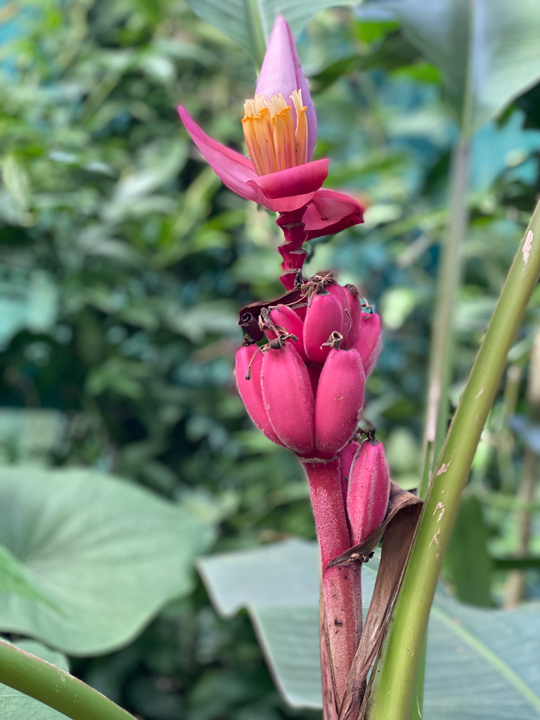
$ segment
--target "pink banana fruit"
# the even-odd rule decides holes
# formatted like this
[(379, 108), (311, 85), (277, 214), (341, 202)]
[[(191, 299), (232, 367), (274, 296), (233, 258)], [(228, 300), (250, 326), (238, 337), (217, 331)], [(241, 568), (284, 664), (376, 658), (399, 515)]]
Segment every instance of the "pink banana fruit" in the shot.
[(323, 367), (318, 385), (315, 406), (315, 441), (316, 451), (319, 457), (331, 458), (344, 448), (351, 439), (357, 427), (359, 412), (362, 408), (364, 396), (364, 369), (360, 355), (355, 349), (345, 350), (332, 348)]
[(367, 313), (362, 310), (358, 335), (352, 347), (356, 349), (360, 354), (364, 365), (366, 379), (372, 371), (379, 355), (381, 347), (381, 319), (379, 315), (375, 313)]
[(312, 295), (306, 315), (303, 334), (305, 351), (311, 362), (317, 365), (323, 365), (330, 352), (330, 346), (325, 345), (332, 333), (336, 332), (343, 335), (345, 316), (340, 301), (333, 295), (329, 293)]
[[(287, 341), (293, 343), (295, 348), (305, 362), (310, 362), (304, 350), (303, 331), (303, 322), (295, 311), (289, 307), (284, 305), (279, 305), (270, 310), (269, 316), (274, 325), (282, 328), (287, 334), (296, 336), (297, 340), (290, 339)], [(275, 331), (268, 329), (265, 331), (269, 340), (275, 339), (277, 336)]]
[(349, 476), (347, 499), (347, 509), (352, 536), (352, 542), (354, 546), (363, 541), (373, 533), (383, 521), (387, 511), (390, 488), (390, 479), (383, 446), (379, 441), (366, 440), (359, 448), (352, 463)]
[(259, 348), (255, 344), (241, 347), (236, 354), (235, 373), (238, 390), (247, 411), (255, 425), (273, 442), (279, 445), (283, 445), (273, 428), (264, 405), (262, 390), (262, 379), (261, 374), (263, 358)]
[(281, 348), (271, 349), (264, 353), (262, 364), (262, 391), (264, 406), (274, 430), (282, 444), (302, 456), (312, 456), (314, 449), (314, 414), (315, 406), (313, 393), (307, 369), (299, 354), (291, 343), (284, 342)]
[(336, 282), (333, 282), (326, 285), (326, 291), (333, 295), (339, 301), (342, 308), (343, 313), (350, 312), (350, 305), (349, 300), (350, 294), (346, 288), (340, 285)]

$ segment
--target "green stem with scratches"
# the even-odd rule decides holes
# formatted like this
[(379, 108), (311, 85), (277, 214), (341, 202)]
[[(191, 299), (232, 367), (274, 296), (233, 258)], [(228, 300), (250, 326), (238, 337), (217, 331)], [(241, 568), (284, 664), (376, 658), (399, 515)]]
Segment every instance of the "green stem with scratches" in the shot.
[(62, 713), (73, 720), (136, 720), (133, 716), (118, 706), (99, 692), (63, 670), (4, 641), (0, 641), (0, 682), (37, 700)]
[(377, 668), (367, 717), (371, 720), (410, 720), (415, 685), (431, 607), (441, 566), (458, 511), (461, 493), (465, 485), (480, 436), (499, 387), (507, 361), (507, 355), (520, 324), (526, 307), (540, 276), (540, 205), (537, 205), (509, 273), (436, 465), (399, 595), (393, 613), (382, 656)]

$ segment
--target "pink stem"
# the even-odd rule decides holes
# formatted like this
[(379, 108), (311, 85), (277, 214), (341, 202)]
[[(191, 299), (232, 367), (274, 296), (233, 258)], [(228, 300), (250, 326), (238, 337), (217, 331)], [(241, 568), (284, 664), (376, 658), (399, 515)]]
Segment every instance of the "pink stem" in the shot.
[(298, 210), (280, 214), (275, 223), (284, 231), (285, 243), (278, 248), (283, 260), (281, 265), (283, 273), (280, 279), (287, 291), (294, 288), (297, 272), (302, 269), (307, 254), (303, 249), (303, 244), (306, 239), (305, 227), (302, 218), (306, 208), (304, 206)]
[[(310, 493), (321, 554), (323, 592), (325, 602), (328, 633), (334, 680), (337, 698), (340, 704), (345, 689), (347, 677), (356, 651), (359, 630), (357, 620), (362, 618), (358, 614), (357, 608), (361, 603), (360, 573), (358, 567), (324, 569), (330, 561), (351, 547), (351, 543), (341, 485), (340, 460), (336, 458), (329, 461), (318, 462), (302, 461), (309, 481)], [(322, 668), (323, 676), (326, 671)]]

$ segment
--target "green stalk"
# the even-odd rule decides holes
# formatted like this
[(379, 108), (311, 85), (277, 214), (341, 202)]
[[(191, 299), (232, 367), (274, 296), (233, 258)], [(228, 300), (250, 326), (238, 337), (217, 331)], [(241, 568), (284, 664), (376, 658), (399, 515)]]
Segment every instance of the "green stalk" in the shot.
[(452, 162), (448, 229), (442, 249), (442, 257), (439, 266), (437, 284), (438, 289), (433, 321), (424, 443), (424, 458), (420, 491), (421, 499), (426, 496), (434, 461), (440, 450), (448, 426), (448, 389), (452, 375), (454, 348), (453, 327), (454, 309), (461, 276), (461, 250), (468, 220), (468, 208), (466, 198), (469, 170), (470, 143), (464, 139), (462, 135), (454, 147)]
[(411, 714), (411, 720), (422, 720), (423, 716), (424, 690), (427, 653), (427, 633), (422, 647), (422, 651), (419, 663), (414, 690)]
[(410, 720), (415, 684), (430, 611), (440, 570), (458, 511), (461, 493), (466, 483), (478, 441), (497, 392), (505, 368), (508, 352), (521, 322), (524, 311), (540, 276), (540, 203), (536, 208), (509, 273), (437, 463), (392, 619), (382, 656), (377, 669), (368, 715), (369, 720)]
[(0, 641), (0, 682), (25, 694), (57, 710), (73, 720), (135, 720), (133, 716), (122, 709), (100, 693), (63, 670), (4, 641)]
[(244, 0), (245, 15), (247, 19), (252, 43), (252, 52), (258, 71), (261, 68), (264, 58), (266, 50), (266, 43), (259, 4), (257, 0)]

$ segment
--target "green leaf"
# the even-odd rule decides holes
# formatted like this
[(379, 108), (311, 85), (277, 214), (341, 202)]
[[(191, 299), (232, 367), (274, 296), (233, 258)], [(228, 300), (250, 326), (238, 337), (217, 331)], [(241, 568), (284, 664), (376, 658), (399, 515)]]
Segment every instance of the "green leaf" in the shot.
[[(321, 708), (321, 700), (318, 629), (319, 565), (319, 552), (316, 544), (296, 539), (248, 551), (217, 555), (200, 560), (197, 564), (214, 605), (221, 615), (229, 618), (243, 608), (248, 610), (277, 685), (285, 700), (293, 707)], [(369, 564), (364, 566), (362, 579), (364, 614), (373, 591), (376, 574)]]
[(492, 607), (491, 591), (491, 579), (493, 568), (493, 562), (488, 549), (490, 533), (484, 521), (481, 502), (476, 496), (469, 494), (462, 498), (459, 512), (445, 559), (445, 563), (455, 587), (457, 596), (461, 601), (472, 605), (488, 607)]
[(540, 697), (537, 692), (540, 661), (537, 650), (540, 639), (540, 607), (536, 602), (511, 611), (487, 610), (467, 607), (438, 592), (430, 618), (424, 706), (426, 719), (451, 720), (467, 720), (475, 718), (530, 720), (540, 717)]
[[(424, 720), (533, 720), (540, 717), (540, 697), (535, 691), (540, 664), (537, 648), (540, 641), (540, 605), (532, 603), (511, 611), (499, 611), (471, 608), (459, 603), (439, 589), (432, 612), (428, 640)], [(319, 563), (317, 545), (297, 539), (251, 551), (218, 555), (199, 561), (199, 569), (215, 606), (222, 615), (231, 616), (243, 607), (247, 608), (280, 691), (290, 705), (300, 708), (321, 708), (321, 701), (318, 635), (318, 587)], [(364, 613), (372, 593), (378, 562), (376, 557), (362, 569)]]
[(36, 584), (29, 579), (21, 563), (4, 547), (0, 547), (0, 593), (8, 593), (32, 599), (39, 602), (44, 602), (52, 607), (56, 607), (42, 594)]
[(27, 634), (71, 655), (88, 655), (105, 652), (124, 645), (134, 638), (166, 602), (191, 590), (193, 583), (191, 568), (195, 556), (205, 548), (211, 537), (210, 527), (182, 509), (122, 480), (85, 470), (50, 471), (31, 468), (3, 468), (0, 472), (0, 542), (16, 557), (29, 581), (48, 602), (9, 592), (0, 592), (0, 626), (1, 630)]
[(537, 58), (538, 39), (540, 35), (540, 4), (535, 0), (522, 0), (516, 4), (503, 0), (439, 0), (427, 3), (423, 0), (377, 0), (360, 9), (360, 16), (380, 18), (381, 12), (388, 11), (401, 20), (408, 39), (442, 70), (448, 100), (456, 115), (465, 136), (469, 135), (491, 118), (498, 115), (515, 99), (540, 80), (540, 64)]
[(30, 181), (26, 170), (20, 159), (15, 154), (11, 154), (3, 159), (2, 166), (2, 176), (4, 184), (16, 201), (21, 211), (27, 211), (30, 197)]
[(265, 53), (266, 43), (276, 17), (281, 14), (286, 18), (294, 35), (298, 34), (309, 20), (319, 11), (330, 7), (356, 4), (356, 0), (291, 0), (284, 6), (279, 0), (223, 0), (187, 0), (190, 7), (200, 18), (213, 25), (251, 54), (260, 67)]
[[(65, 715), (20, 692), (0, 683), (0, 720), (65, 720)], [(52, 650), (37, 642), (29, 640), (22, 640), (14, 644), (19, 648), (48, 662), (64, 670), (69, 671), (67, 659), (61, 654)]]

